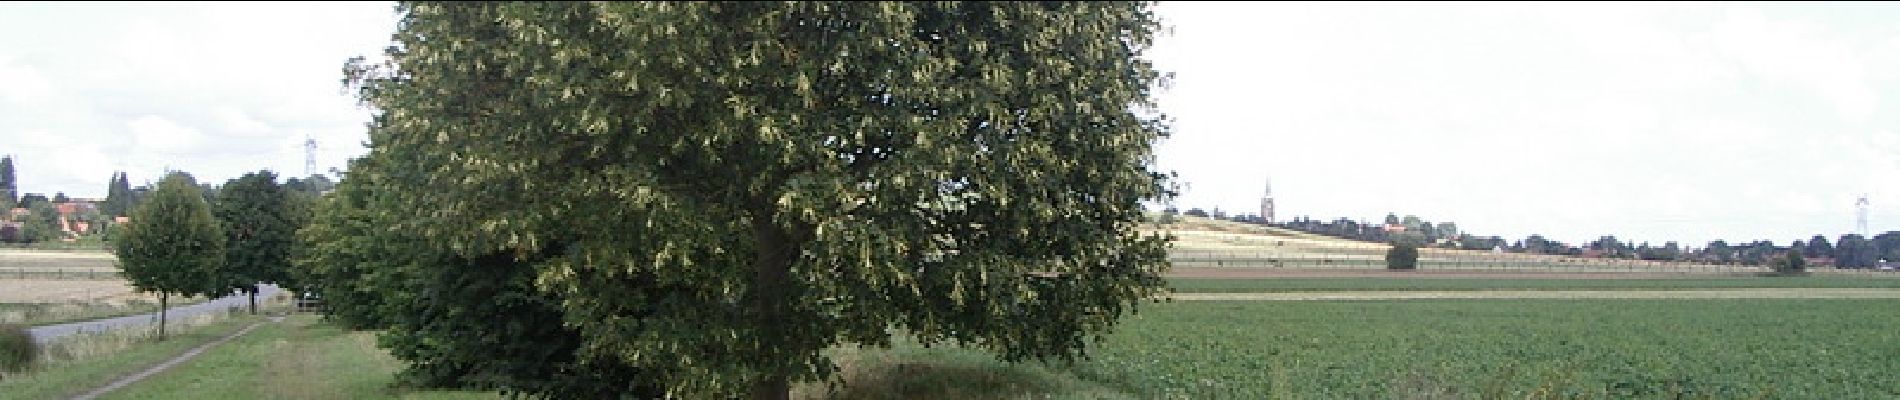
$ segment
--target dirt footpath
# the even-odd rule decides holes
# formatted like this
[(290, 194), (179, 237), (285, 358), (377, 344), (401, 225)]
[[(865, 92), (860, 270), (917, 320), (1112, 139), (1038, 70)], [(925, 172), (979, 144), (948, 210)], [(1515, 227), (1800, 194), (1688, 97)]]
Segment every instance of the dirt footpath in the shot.
[(1488, 290), (1466, 291), (1353, 291), (1331, 292), (1235, 293), (1179, 293), (1172, 295), (1172, 299), (1186, 301), (1218, 301), (1222, 300), (1261, 301), (1364, 300), (1443, 299), (1900, 299), (1900, 289), (1856, 288), (1752, 288), (1746, 289), (1631, 290)]

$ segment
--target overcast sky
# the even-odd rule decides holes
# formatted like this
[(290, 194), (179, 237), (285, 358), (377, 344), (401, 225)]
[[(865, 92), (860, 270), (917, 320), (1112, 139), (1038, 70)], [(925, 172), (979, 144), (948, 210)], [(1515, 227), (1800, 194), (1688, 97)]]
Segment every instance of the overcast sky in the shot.
[[(1855, 196), (1871, 195), (1873, 232), (1900, 228), (1900, 23), (1900, 5), (1886, 4), (1509, 4), (1165, 3), (1159, 9), (1174, 33), (1160, 39), (1151, 56), (1176, 79), (1159, 100), (1175, 122), (1175, 135), (1160, 145), (1159, 163), (1189, 185), (1178, 206), (1256, 213), (1265, 181), (1272, 181), (1281, 217), (1380, 219), (1389, 212), (1457, 223), (1466, 231), (1517, 238), (1534, 233), (1573, 243), (1606, 234), (1645, 242), (1772, 239), (1781, 244), (1822, 232), (1833, 238), (1853, 228)], [(128, 171), (136, 184), (156, 179), (167, 166), (216, 183), (259, 168), (303, 176), (305, 136), (318, 140), (318, 170), (343, 167), (346, 159), (363, 154), (365, 111), (340, 89), (341, 65), (350, 56), (377, 53), (395, 26), (389, 3), (0, 3), (0, 153), (15, 155), (21, 191), (102, 197), (112, 172)]]

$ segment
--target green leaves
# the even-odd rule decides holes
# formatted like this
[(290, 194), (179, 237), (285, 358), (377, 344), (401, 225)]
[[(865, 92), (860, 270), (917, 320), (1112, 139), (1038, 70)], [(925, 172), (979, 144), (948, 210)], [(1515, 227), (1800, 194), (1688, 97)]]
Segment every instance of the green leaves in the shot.
[(135, 288), (142, 291), (190, 295), (216, 295), (224, 293), (229, 287), (218, 282), (217, 271), (223, 261), (225, 241), (224, 233), (201, 195), (199, 187), (183, 172), (175, 172), (162, 179), (156, 192), (133, 210), (129, 222), (123, 224), (113, 244), (124, 274)]
[(275, 174), (268, 171), (260, 171), (246, 174), (227, 183), (220, 189), (216, 214), (224, 229), (227, 247), (223, 267), (219, 272), (228, 287), (254, 293), (258, 282), (289, 284), (289, 258), (294, 235), (301, 218), (293, 214), (290, 193), (277, 183)]
[[(404, 19), (386, 65), (352, 62), (348, 73), (366, 103), (382, 110), (371, 126), (371, 152), (349, 178), (370, 198), (311, 229), (315, 268), (367, 276), (376, 272), (327, 263), (386, 259), (422, 281), (457, 261), (508, 253), (537, 276), (535, 287), (557, 300), (563, 322), (579, 331), (586, 356), (612, 358), (658, 373), (676, 395), (707, 398), (773, 390), (784, 379), (819, 379), (833, 369), (818, 351), (841, 342), (887, 343), (892, 328), (910, 330), (926, 341), (951, 341), (991, 348), (1007, 359), (1078, 357), (1086, 340), (1162, 288), (1166, 241), (1134, 232), (1144, 202), (1168, 196), (1172, 188), (1148, 163), (1164, 125), (1130, 111), (1146, 104), (1157, 73), (1140, 57), (1157, 25), (1146, 3), (446, 3), (400, 4)], [(366, 220), (373, 236), (406, 237), (407, 249), (356, 242), (354, 226)], [(448, 256), (407, 259), (386, 252)]]

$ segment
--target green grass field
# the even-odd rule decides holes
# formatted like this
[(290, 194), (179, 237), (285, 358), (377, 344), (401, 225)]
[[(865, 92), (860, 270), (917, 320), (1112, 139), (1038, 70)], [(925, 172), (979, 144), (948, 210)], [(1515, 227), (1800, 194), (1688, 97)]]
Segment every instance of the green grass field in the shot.
[(1810, 276), (1806, 277), (1666, 278), (1658, 279), (1496, 279), (1474, 278), (1282, 278), (1260, 279), (1211, 279), (1179, 278), (1169, 279), (1169, 286), (1182, 293), (1357, 291), (1444, 291), (1467, 290), (1656, 290), (1754, 288), (1900, 288), (1900, 279), (1869, 277)]
[[(1201, 399), (1418, 398), (1653, 398), (1732, 399), (1765, 398), (1863, 399), (1900, 397), (1900, 333), (1900, 300), (1489, 300), (1479, 301), (1437, 300), (1431, 301), (1301, 302), (1182, 302), (1146, 307), (1094, 350), (1094, 359), (1071, 365), (1034, 364), (1005, 367), (972, 350), (900, 348), (875, 352), (889, 377), (857, 377), (865, 382), (930, 382), (938, 371), (952, 371), (952, 375), (1005, 375), (987, 381), (1016, 382), (993, 394), (968, 398), (1176, 398)], [(905, 398), (966, 398), (919, 392), (903, 392)], [(1088, 392), (1049, 389), (1080, 386)], [(890, 365), (908, 365), (906, 373)]]

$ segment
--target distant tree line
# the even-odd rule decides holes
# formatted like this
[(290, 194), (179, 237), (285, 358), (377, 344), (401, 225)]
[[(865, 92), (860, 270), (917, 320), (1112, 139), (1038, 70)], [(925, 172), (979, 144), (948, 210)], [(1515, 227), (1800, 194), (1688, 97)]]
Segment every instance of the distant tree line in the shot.
[[(123, 174), (114, 175), (108, 194), (119, 198), (105, 201), (115, 211), (129, 214), (111, 244), (126, 278), (141, 292), (158, 292), (162, 311), (171, 295), (218, 296), (236, 291), (250, 294), (250, 311), (255, 314), (257, 289), (263, 282), (295, 287), (289, 266), (297, 231), (306, 224), (320, 193), (307, 181), (296, 188), (278, 183), (276, 175), (268, 170), (249, 173), (218, 186), (199, 184), (189, 173), (173, 171), (168, 173), (146, 197), (139, 190), (127, 188)], [(159, 338), (164, 338), (165, 313), (160, 311)]]
[[(1858, 234), (1842, 234), (1832, 241), (1819, 233), (1806, 241), (1797, 240), (1782, 247), (1766, 239), (1733, 243), (1723, 240), (1715, 240), (1700, 248), (1694, 248), (1672, 241), (1658, 245), (1623, 240), (1608, 234), (1592, 241), (1573, 245), (1551, 240), (1536, 233), (1514, 242), (1498, 236), (1480, 236), (1460, 231), (1454, 222), (1435, 223), (1412, 215), (1400, 216), (1389, 212), (1381, 223), (1368, 223), (1342, 217), (1330, 220), (1315, 219), (1303, 216), (1287, 221), (1268, 225), (1309, 233), (1376, 243), (1407, 243), (1415, 246), (1473, 250), (1493, 250), (1511, 253), (1577, 256), (1598, 258), (1756, 265), (1771, 265), (1785, 263), (1790, 252), (1805, 261), (1812, 259), (1828, 262), (1839, 268), (1872, 268), (1883, 262), (1900, 262), (1900, 231), (1890, 231), (1868, 238)], [(1182, 213), (1170, 207), (1165, 214), (1181, 214), (1247, 223), (1268, 224), (1263, 218), (1253, 214), (1227, 215), (1217, 209), (1211, 213), (1195, 207)]]
[[(36, 243), (58, 240), (62, 238), (73, 239), (95, 236), (102, 241), (110, 242), (116, 232), (119, 217), (127, 217), (156, 191), (156, 184), (148, 182), (135, 188), (125, 172), (114, 172), (107, 182), (107, 197), (101, 200), (72, 199), (62, 192), (49, 197), (39, 193), (23, 193), (18, 190), (13, 156), (0, 157), (0, 243)], [(306, 178), (289, 178), (280, 185), (283, 190), (308, 197), (335, 189), (336, 183), (325, 175), (314, 175)], [(221, 187), (209, 183), (195, 184), (202, 199), (214, 205), (218, 199)], [(67, 213), (61, 213), (61, 204), (80, 203), (69, 208)]]

